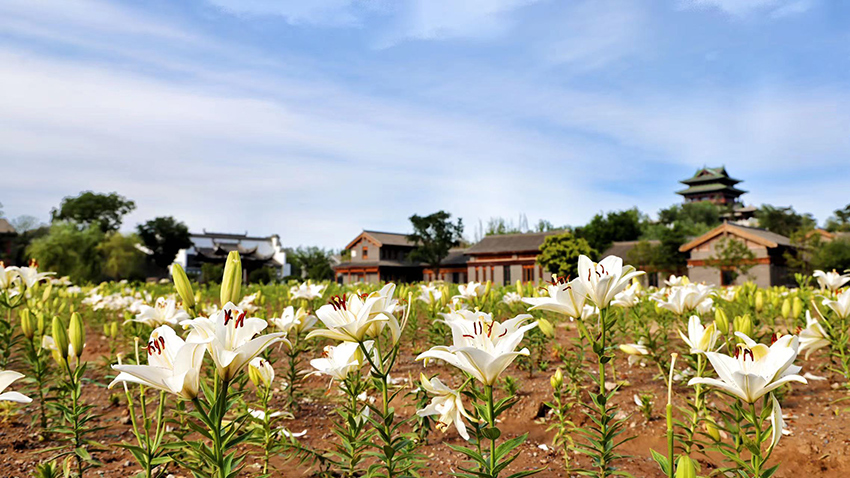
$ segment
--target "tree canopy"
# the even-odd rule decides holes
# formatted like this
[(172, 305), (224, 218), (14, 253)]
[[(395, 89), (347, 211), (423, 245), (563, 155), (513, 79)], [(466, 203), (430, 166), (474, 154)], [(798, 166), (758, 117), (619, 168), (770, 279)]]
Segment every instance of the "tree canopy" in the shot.
[(188, 227), (183, 223), (170, 216), (157, 217), (137, 226), (138, 235), (145, 247), (152, 251), (152, 260), (159, 268), (166, 268), (172, 264), (179, 250), (188, 248), (192, 246)]
[(547, 236), (540, 248), (540, 253), (537, 258), (537, 262), (546, 270), (559, 276), (568, 277), (575, 277), (577, 274), (577, 262), (580, 255), (586, 255), (592, 257), (596, 256), (597, 252), (591, 248), (587, 240), (577, 237), (571, 233), (565, 233), (557, 235)]
[(311, 247), (299, 247), (296, 249), (286, 249), (287, 261), (290, 265), (291, 269), (291, 275), (300, 279), (307, 279), (315, 281), (330, 280), (334, 279), (334, 273), (331, 262), (332, 251), (313, 246)]
[(777, 207), (769, 205), (762, 205), (755, 214), (760, 227), (767, 230), (784, 236), (789, 237), (794, 233), (801, 230), (808, 230), (814, 228), (817, 224), (814, 218), (810, 213), (800, 214), (795, 211), (792, 207)]
[(411, 260), (424, 262), (433, 268), (435, 275), (439, 277), (440, 264), (448, 255), (451, 248), (459, 245), (462, 239), (463, 227), (462, 221), (459, 217), (456, 223), (451, 222), (451, 214), (442, 210), (427, 216), (412, 215), (410, 219), (414, 232), (407, 237), (415, 245), (409, 256)]
[(825, 227), (829, 232), (850, 232), (850, 203), (843, 208), (835, 210), (832, 216), (827, 219)]
[(97, 193), (90, 191), (86, 191), (75, 197), (65, 197), (62, 201), (59, 208), (51, 211), (53, 221), (72, 221), (85, 228), (94, 224), (104, 233), (118, 230), (120, 226), (124, 216), (135, 209), (135, 202), (124, 197), (114, 192), (107, 194)]
[(575, 233), (577, 237), (585, 239), (592, 249), (600, 253), (609, 248), (614, 241), (626, 241), (637, 240), (641, 235), (641, 222), (642, 218), (640, 212), (636, 207), (628, 210), (618, 211), (611, 211), (604, 215), (600, 213), (594, 216), (587, 225), (576, 228)]

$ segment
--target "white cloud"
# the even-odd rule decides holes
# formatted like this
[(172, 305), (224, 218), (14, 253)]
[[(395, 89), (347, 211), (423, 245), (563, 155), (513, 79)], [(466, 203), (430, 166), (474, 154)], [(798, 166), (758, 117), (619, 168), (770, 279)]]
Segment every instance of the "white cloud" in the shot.
[(356, 0), (209, 0), (209, 2), (227, 12), (243, 15), (265, 16), (270, 15), (283, 17), (289, 23), (295, 25), (305, 24), (337, 27), (342, 26), (355, 26), (361, 23), (360, 13)]
[(680, 0), (681, 3), (687, 7), (706, 8), (715, 8), (724, 12), (730, 15), (739, 17), (758, 12), (768, 12), (773, 17), (779, 17), (802, 13), (810, 9), (813, 4), (812, 0)]

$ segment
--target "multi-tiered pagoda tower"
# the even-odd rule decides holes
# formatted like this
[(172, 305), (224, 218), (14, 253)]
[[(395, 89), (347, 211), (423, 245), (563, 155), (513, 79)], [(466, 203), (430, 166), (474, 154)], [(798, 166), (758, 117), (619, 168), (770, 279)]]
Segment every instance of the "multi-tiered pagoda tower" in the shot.
[(677, 192), (677, 194), (684, 196), (686, 202), (710, 201), (718, 205), (737, 205), (739, 196), (747, 192), (734, 186), (742, 181), (730, 177), (724, 167), (714, 168), (710, 168), (704, 167), (696, 172), (693, 177), (679, 182), (689, 186), (685, 189)]

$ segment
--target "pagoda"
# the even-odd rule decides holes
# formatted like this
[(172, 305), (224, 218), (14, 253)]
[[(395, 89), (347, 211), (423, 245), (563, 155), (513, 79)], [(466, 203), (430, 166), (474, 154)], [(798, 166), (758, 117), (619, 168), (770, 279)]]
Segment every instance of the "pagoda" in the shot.
[(709, 201), (718, 205), (736, 205), (740, 196), (747, 192), (734, 186), (742, 181), (730, 177), (724, 167), (712, 168), (703, 167), (702, 169), (698, 170), (694, 176), (688, 179), (679, 181), (689, 187), (676, 193), (685, 197), (685, 203), (704, 201)]

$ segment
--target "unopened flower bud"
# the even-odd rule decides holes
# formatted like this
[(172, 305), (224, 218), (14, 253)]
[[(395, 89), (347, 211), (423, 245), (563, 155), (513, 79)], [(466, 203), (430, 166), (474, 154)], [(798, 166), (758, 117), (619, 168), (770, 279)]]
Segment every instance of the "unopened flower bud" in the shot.
[(85, 341), (85, 329), (80, 315), (76, 312), (72, 314), (70, 321), (68, 339), (74, 353), (78, 359), (82, 354)]
[(236, 304), (241, 300), (242, 270), (240, 255), (237, 251), (231, 251), (228, 255), (225, 265), (221, 286), (220, 300), (222, 307), (229, 302)]
[(53, 286), (52, 282), (48, 282), (48, 283), (42, 294), (42, 302), (46, 302), (49, 300), (52, 290)]
[(748, 313), (744, 315), (735, 317), (733, 324), (734, 329), (736, 332), (740, 332), (748, 337), (752, 337), (753, 331), (753, 323), (751, 318)]
[(249, 378), (256, 387), (269, 388), (274, 378), (274, 369), (268, 361), (259, 357), (256, 357), (249, 362)]
[(760, 312), (763, 310), (764, 306), (765, 300), (763, 292), (760, 290), (756, 292), (755, 298), (754, 305), (756, 312)]
[(781, 307), (781, 315), (784, 319), (788, 319), (790, 318), (792, 309), (790, 300), (786, 298), (786, 299), (783, 300)]
[(28, 340), (32, 340), (34, 336), (35, 332), (33, 325), (32, 317), (29, 309), (23, 309), (20, 314), (21, 324), (21, 328), (24, 335)]
[(522, 284), (522, 283), (519, 279), (515, 282), (515, 286), (517, 294), (521, 296), (524, 296)]
[(116, 322), (112, 322), (110, 326), (110, 337), (114, 338), (117, 337), (118, 333), (118, 323)]
[(560, 368), (555, 372), (550, 379), (550, 386), (555, 390), (559, 390), (563, 383), (563, 375)]
[(482, 294), (482, 298), (486, 298), (490, 292), (492, 288), (492, 281), (489, 281), (489, 279), (486, 283), (483, 295)]
[(711, 437), (716, 441), (720, 441), (721, 437), (719, 431), (715, 422), (712, 417), (708, 417), (704, 423), (704, 428), (707, 434)]
[(676, 466), (676, 471), (675, 478), (696, 478), (696, 470), (695, 465), (688, 455), (681, 455), (678, 460)]
[(67, 332), (63, 323), (58, 316), (54, 316), (52, 323), (52, 327), (53, 339), (60, 359), (67, 360), (68, 357), (69, 341)]
[(181, 265), (174, 263), (171, 270), (173, 280), (178, 293), (181, 298), (186, 309), (193, 309), (196, 303), (194, 293), (190, 282), (184, 270)]
[(715, 322), (717, 329), (724, 335), (730, 333), (729, 326), (730, 326), (729, 322), (728, 317), (724, 310), (718, 307), (715, 311)]
[(550, 338), (554, 337), (554, 331), (555, 333), (554, 327), (551, 322), (545, 319), (541, 318), (542, 319), (538, 319), (538, 326), (540, 330), (545, 336)]
[(799, 318), (802, 313), (804, 304), (802, 300), (798, 297), (794, 297), (792, 305), (792, 314), (791, 318), (795, 319)]

